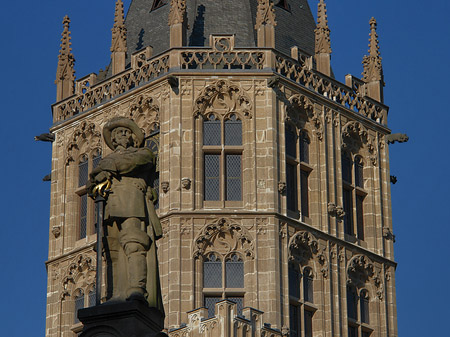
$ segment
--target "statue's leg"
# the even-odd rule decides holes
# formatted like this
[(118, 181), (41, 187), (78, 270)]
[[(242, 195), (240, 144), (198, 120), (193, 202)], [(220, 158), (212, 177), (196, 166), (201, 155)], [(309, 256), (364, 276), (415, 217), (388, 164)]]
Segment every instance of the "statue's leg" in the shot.
[(146, 293), (147, 269), (146, 256), (151, 244), (149, 236), (145, 232), (141, 230), (141, 220), (137, 218), (128, 218), (121, 224), (121, 228), (119, 234), (119, 241), (123, 249), (128, 260), (128, 266), (127, 271), (124, 270), (120, 272), (127, 272), (128, 274), (129, 287), (127, 291), (127, 298), (144, 298)]

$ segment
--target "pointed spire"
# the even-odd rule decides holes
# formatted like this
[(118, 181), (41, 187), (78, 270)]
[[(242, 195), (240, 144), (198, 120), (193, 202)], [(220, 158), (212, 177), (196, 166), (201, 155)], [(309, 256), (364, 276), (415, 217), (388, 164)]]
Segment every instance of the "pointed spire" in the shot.
[(124, 22), (124, 9), (122, 0), (117, 0), (115, 8), (115, 12), (114, 25), (112, 29), (112, 39), (111, 52), (127, 52), (126, 41), (126, 37), (127, 33), (126, 28)]
[(331, 55), (330, 30), (328, 26), (327, 13), (326, 5), (324, 0), (320, 0), (318, 4), (318, 22), (316, 26), (315, 33), (315, 54), (316, 66), (317, 70), (326, 75), (331, 77)]
[(112, 70), (112, 74), (114, 75), (124, 70), (125, 70), (126, 60), (127, 43), (126, 39), (127, 33), (126, 28), (124, 22), (124, 8), (122, 0), (116, 0), (115, 10), (114, 25), (112, 29), (112, 41), (111, 48)]
[(326, 5), (324, 0), (320, 0), (318, 7), (318, 22), (315, 31), (315, 54), (326, 53), (331, 54), (330, 31), (328, 26), (327, 13)]
[(269, 0), (258, 0), (258, 3), (256, 19), (255, 28), (257, 31), (257, 41), (258, 47), (268, 47), (275, 48), (275, 27), (277, 24), (275, 18), (275, 12), (273, 7), (273, 3)]
[(57, 85), (57, 101), (62, 100), (72, 95), (74, 91), (74, 85), (75, 75), (74, 66), (75, 60), (73, 54), (71, 53), (72, 49), (71, 50), (70, 24), (70, 20), (68, 16), (64, 16), (63, 23), (64, 28), (62, 34), (59, 56), (58, 57), (58, 62), (56, 78), (55, 84)]
[(369, 55), (364, 56), (363, 60), (363, 64), (364, 70), (362, 74), (363, 75), (363, 79), (367, 84), (367, 89), (366, 91), (368, 96), (381, 102), (383, 102), (383, 90), (384, 84), (382, 64), (382, 59), (380, 55), (379, 49), (379, 45), (378, 36), (376, 32), (377, 23), (373, 16), (370, 21), (370, 27), (369, 50), (368, 49)]
[(170, 47), (181, 47), (186, 45), (187, 17), (186, 19), (186, 0), (171, 0), (171, 5), (169, 14), (168, 23), (170, 27)]
[(379, 81), (383, 81), (382, 63), (382, 59), (380, 55), (379, 49), (379, 45), (378, 36), (376, 32), (377, 23), (373, 16), (370, 21), (370, 29), (371, 27), (369, 42), (369, 55), (364, 56), (363, 60), (364, 70), (362, 74), (365, 82)]

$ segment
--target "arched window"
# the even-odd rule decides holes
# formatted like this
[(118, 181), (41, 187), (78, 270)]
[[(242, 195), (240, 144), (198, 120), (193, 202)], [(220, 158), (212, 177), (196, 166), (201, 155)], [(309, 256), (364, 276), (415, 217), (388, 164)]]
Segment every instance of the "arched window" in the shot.
[(311, 268), (307, 267), (304, 268), (302, 273), (299, 272), (296, 265), (290, 263), (289, 270), (289, 290), (290, 304), (289, 308), (290, 316), (290, 337), (313, 337), (313, 317), (316, 310), (313, 304), (313, 273)]
[(364, 210), (363, 205), (365, 197), (367, 194), (364, 188), (363, 169), (364, 167), (363, 160), (360, 156), (356, 156), (354, 162), (352, 160), (351, 155), (345, 152), (342, 155), (342, 170), (343, 192), (343, 206), (345, 214), (344, 217), (344, 231), (346, 235), (356, 236), (360, 240), (364, 240)]
[(84, 296), (84, 292), (82, 289), (78, 289), (75, 291), (74, 300), (74, 323), (78, 323), (79, 321), (77, 313), (78, 313), (78, 310), (84, 308), (84, 300), (85, 300)]
[(309, 217), (309, 183), (308, 178), (312, 169), (309, 165), (309, 148), (310, 140), (306, 131), (302, 130), (297, 134), (298, 130), (287, 122), (285, 129), (286, 166), (287, 207), (288, 211), (295, 212), (294, 215), (300, 211), (302, 217)]
[(349, 337), (368, 337), (372, 334), (373, 330), (369, 325), (370, 321), (369, 302), (369, 294), (366, 289), (362, 289), (358, 295), (356, 290), (353, 286), (349, 285), (347, 288), (347, 302), (348, 324), (348, 333)]
[(95, 306), (96, 302), (96, 286), (94, 285), (89, 292), (88, 297), (88, 306), (90, 307)]
[[(210, 114), (203, 122), (203, 143), (204, 165), (204, 199), (207, 203), (206, 206), (231, 206), (236, 204), (226, 204), (230, 202), (237, 202), (242, 200), (242, 154), (243, 150), (242, 143), (242, 121), (233, 113), (222, 122), (214, 114)], [(217, 202), (225, 202), (225, 204), (217, 204)]]
[(236, 303), (237, 307), (237, 311), (239, 315), (242, 313), (244, 296), (244, 263), (241, 256), (237, 253), (233, 252), (224, 258), (220, 257), (217, 253), (210, 253), (204, 258), (203, 267), (203, 283), (204, 305), (208, 310), (209, 317), (214, 316), (215, 310), (215, 304), (223, 299), (227, 299)]

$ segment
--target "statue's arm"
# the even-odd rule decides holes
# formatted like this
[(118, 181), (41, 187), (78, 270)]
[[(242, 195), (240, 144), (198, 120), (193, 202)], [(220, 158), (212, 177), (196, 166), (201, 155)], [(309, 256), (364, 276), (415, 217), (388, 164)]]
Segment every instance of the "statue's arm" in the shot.
[(155, 164), (155, 157), (150, 149), (146, 148), (140, 148), (135, 152), (127, 153), (122, 155), (118, 158), (115, 161), (116, 168), (116, 172), (122, 175), (125, 175), (141, 167), (145, 166), (150, 167)]

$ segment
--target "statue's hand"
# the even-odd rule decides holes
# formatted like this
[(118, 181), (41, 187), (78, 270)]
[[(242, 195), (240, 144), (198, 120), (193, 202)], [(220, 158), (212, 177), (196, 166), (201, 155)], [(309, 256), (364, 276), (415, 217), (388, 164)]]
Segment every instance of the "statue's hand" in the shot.
[(93, 176), (92, 173), (90, 179), (87, 184), (87, 189), (88, 193), (92, 198), (93, 196), (93, 191), (96, 186), (101, 183), (107, 180), (110, 180), (112, 176), (110, 172), (106, 171), (101, 171)]

